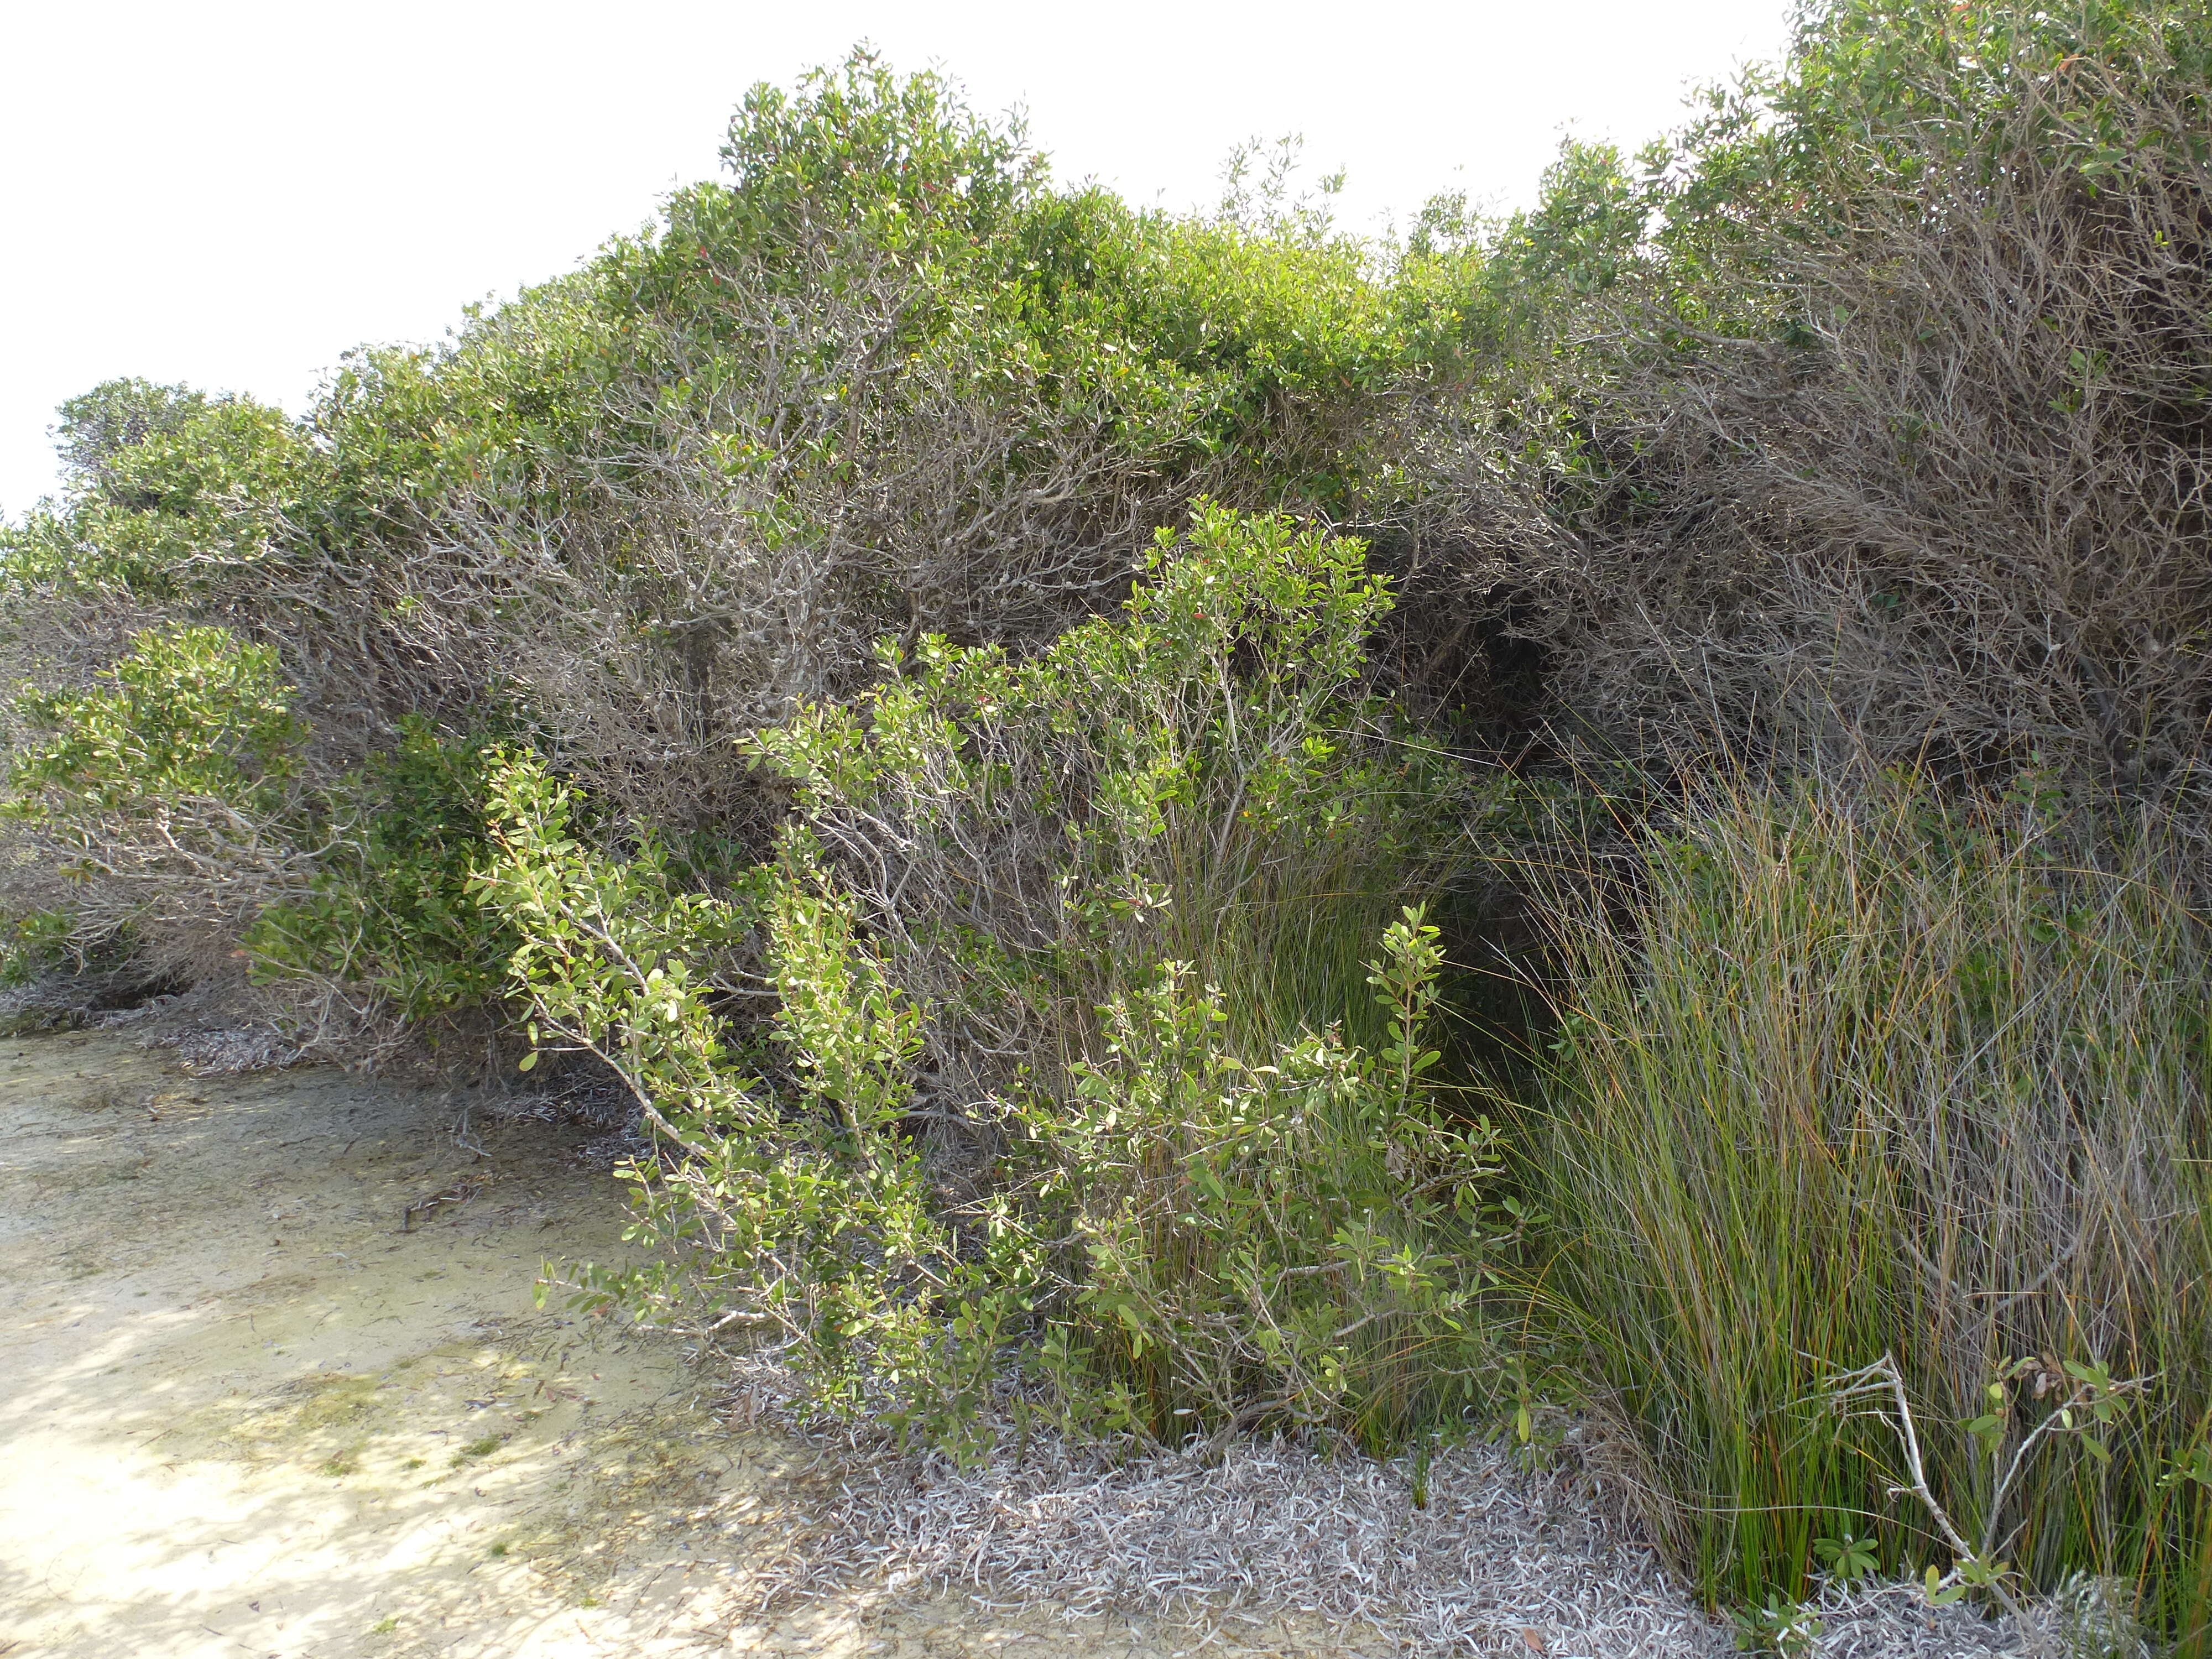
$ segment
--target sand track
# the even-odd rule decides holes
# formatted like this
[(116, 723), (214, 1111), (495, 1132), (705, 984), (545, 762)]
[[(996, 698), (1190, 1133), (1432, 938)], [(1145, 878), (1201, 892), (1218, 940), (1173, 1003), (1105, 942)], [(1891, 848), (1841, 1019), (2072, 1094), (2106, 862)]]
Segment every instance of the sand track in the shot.
[[(823, 1475), (804, 1451), (732, 1414), (715, 1375), (692, 1368), (676, 1345), (533, 1305), (541, 1262), (620, 1257), (619, 1188), (577, 1158), (581, 1130), (475, 1120), (481, 1158), (455, 1140), (456, 1097), (320, 1069), (198, 1078), (113, 1031), (0, 1041), (0, 1637), (4, 1659), (325, 1659), (760, 1652), (946, 1656), (1002, 1652), (1175, 1655), (1192, 1638), (1143, 1618), (1062, 1622), (1036, 1608), (1013, 1614), (959, 1596), (904, 1602), (871, 1590), (830, 1595), (772, 1620), (746, 1614), (753, 1571), (790, 1548)], [(1283, 1632), (1208, 1644), (1208, 1654), (1310, 1651)], [(407, 1207), (441, 1192), (459, 1195), (405, 1225)]]

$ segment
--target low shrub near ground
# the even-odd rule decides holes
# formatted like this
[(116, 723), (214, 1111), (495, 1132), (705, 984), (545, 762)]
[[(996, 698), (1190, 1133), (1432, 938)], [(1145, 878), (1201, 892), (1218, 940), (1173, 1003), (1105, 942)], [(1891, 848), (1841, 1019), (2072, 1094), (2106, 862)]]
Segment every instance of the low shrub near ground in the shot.
[(21, 690), (12, 710), (18, 737), (9, 762), (7, 819), (25, 843), (10, 874), (18, 916), (41, 919), (27, 935), (88, 953), (110, 945), (126, 930), (154, 934), (157, 950), (181, 957), (215, 948), (267, 905), (312, 880), (315, 864), (307, 822), (312, 810), (300, 754), (307, 731), (294, 713), (276, 652), (212, 627), (143, 633), (100, 682), (80, 690)]
[(9, 762), (5, 817), (28, 854), (9, 872), (22, 971), (59, 955), (132, 950), (183, 977), (208, 974), (210, 956), (245, 959), (252, 979), (279, 988), (305, 1047), (329, 1054), (434, 1034), (440, 1020), (502, 995), (514, 941), (477, 902), (468, 878), (486, 847), (484, 763), (491, 740), (445, 737), (420, 718), (403, 720), (395, 747), (339, 775), (318, 777), (312, 726), (298, 714), (276, 651), (206, 627), (137, 635), (130, 653), (84, 691), (20, 694), (12, 712), (22, 732)]
[[(619, 1069), (681, 1157), (632, 1170), (663, 1264), (585, 1286), (650, 1305), (704, 1293), (707, 1319), (764, 1322), (805, 1362), (823, 1401), (961, 1437), (1009, 1386), (1008, 1408), (1168, 1443), (1269, 1419), (1348, 1425), (1382, 1444), (1457, 1398), (1492, 1361), (1475, 1297), (1486, 1267), (1491, 1132), (1437, 1105), (1427, 1042), (1443, 952), (1418, 907), (1390, 911), (1429, 882), (1449, 778), (1362, 693), (1362, 642), (1388, 600), (1352, 545), (1218, 512), (1161, 550), (1123, 617), (1078, 628), (1030, 662), (934, 641), (856, 709), (811, 710), (762, 745), (799, 792), (779, 860), (704, 891), (656, 843), (610, 855), (574, 837), (570, 794), (525, 760), (498, 784), (499, 858), (481, 880), (523, 943), (515, 961), (545, 1036), (585, 1045)], [(756, 994), (775, 1009), (764, 1036), (742, 1013)]]
[(2087, 1571), (2138, 1584), (2158, 1627), (2201, 1644), (2212, 1589), (2212, 1363), (2203, 1300), (2212, 1276), (2212, 1070), (2204, 994), (2212, 934), (2178, 895), (2169, 852), (2153, 834), (2118, 835), (2087, 857), (2032, 788), (1982, 811), (1946, 805), (1925, 788), (1901, 785), (1871, 797), (1751, 792), (1703, 795), (1681, 828), (1649, 841), (1624, 909), (1607, 914), (1570, 900), (1555, 910), (1565, 980), (1539, 1114), (1524, 1121), (1535, 1196), (1556, 1218), (1550, 1252), (1531, 1267), (1631, 1461), (1649, 1520), (1711, 1594), (1749, 1598), (1834, 1567), (1844, 1539), (1868, 1540), (1860, 1564), (1977, 1583), (2004, 1561), (2030, 1585)]
[(479, 902), (470, 877), (488, 855), (489, 768), (499, 744), (489, 732), (460, 737), (441, 733), (422, 718), (401, 721), (395, 744), (334, 781), (324, 794), (324, 844), (307, 888), (263, 906), (241, 937), (254, 976), (265, 985), (321, 988), (326, 1019), (343, 1009), (361, 1030), (394, 1024), (434, 1041), (443, 1024), (504, 997), (516, 937)]

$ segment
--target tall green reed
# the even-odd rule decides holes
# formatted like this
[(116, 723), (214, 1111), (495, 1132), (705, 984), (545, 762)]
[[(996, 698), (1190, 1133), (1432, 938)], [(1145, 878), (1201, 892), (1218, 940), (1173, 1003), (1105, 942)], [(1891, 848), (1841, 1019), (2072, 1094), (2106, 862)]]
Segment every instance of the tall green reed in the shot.
[(1844, 1374), (1893, 1355), (1927, 1458), (1931, 1495), (1977, 1537), (1988, 1524), (2005, 1456), (2062, 1404), (2069, 1363), (2150, 1382), (2109, 1432), (2053, 1432), (2039, 1443), (1990, 1532), (2023, 1582), (2046, 1587), (2078, 1571), (2134, 1581), (2151, 1625), (2200, 1654), (2212, 1584), (2212, 1484), (2204, 1447), (2212, 1395), (2208, 1165), (2207, 931), (2178, 896), (2156, 839), (2142, 834), (2061, 837), (2032, 794), (1978, 810), (1945, 805), (1908, 781), (1855, 798), (1717, 789), (1642, 849), (1628, 893), (1553, 889), (1561, 1016), (1527, 1152), (1557, 1247), (1536, 1271), (1540, 1298), (1577, 1351), (1619, 1462), (1660, 1536), (1716, 1599), (1803, 1587), (1822, 1539), (1874, 1535), (1890, 1568), (1953, 1565), (1923, 1504), (1894, 1491), (1904, 1480), (1895, 1415), (1838, 1399)]

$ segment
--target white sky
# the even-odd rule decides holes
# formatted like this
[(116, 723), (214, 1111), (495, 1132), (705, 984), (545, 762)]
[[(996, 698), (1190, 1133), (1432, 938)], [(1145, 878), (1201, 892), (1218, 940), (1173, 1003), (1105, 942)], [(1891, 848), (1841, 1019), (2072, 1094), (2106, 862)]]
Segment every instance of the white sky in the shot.
[(55, 483), (48, 428), (56, 403), (104, 379), (127, 374), (249, 393), (297, 410), (342, 349), (364, 341), (435, 341), (464, 304), (568, 269), (610, 234), (642, 224), (672, 184), (711, 174), (729, 112), (753, 82), (783, 82), (868, 38), (901, 70), (937, 65), (963, 80), (980, 108), (1023, 104), (1061, 180), (1095, 177), (1133, 199), (1182, 207), (1215, 199), (1222, 160), (1240, 139), (1302, 132), (1315, 170), (1350, 169), (1344, 216), (1355, 226), (1408, 218), (1433, 191), (1457, 187), (1494, 206), (1524, 203), (1564, 131), (1638, 143), (1676, 121), (1685, 87), (1780, 51), (1786, 0), (1365, 0), (1258, 4), (1242, 0), (1124, 0), (1082, 7), (951, 0), (580, 3), (568, 0), (286, 0), (279, 5), (209, 0), (0, 0), (0, 512), (18, 513)]

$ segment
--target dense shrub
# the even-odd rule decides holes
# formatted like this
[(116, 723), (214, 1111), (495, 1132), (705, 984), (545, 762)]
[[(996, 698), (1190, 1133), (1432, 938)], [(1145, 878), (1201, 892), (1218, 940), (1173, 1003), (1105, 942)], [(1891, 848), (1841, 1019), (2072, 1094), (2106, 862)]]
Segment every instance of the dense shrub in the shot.
[(347, 1012), (359, 1031), (379, 1030), (395, 1036), (394, 1019), (434, 1037), (441, 1023), (503, 997), (516, 939), (477, 899), (470, 878), (488, 857), (489, 740), (445, 737), (418, 716), (403, 720), (397, 744), (331, 787), (314, 877), (307, 890), (264, 905), (245, 932), (242, 943), (264, 984), (325, 988), (324, 1020)]
[[(88, 684), (140, 634), (217, 626), (277, 662), (304, 732), (295, 765), (300, 808), (258, 843), (318, 894), (253, 927), (254, 902), (204, 915), (276, 975), (307, 974), (324, 992), (391, 957), (384, 945), (341, 941), (337, 910), (428, 905), (463, 962), (451, 978), (418, 951), (398, 1006), (483, 994), (486, 932), (460, 914), (471, 838), (458, 830), (402, 856), (381, 846), (373, 797), (415, 764), (418, 729), (466, 753), (517, 729), (618, 820), (766, 851), (785, 799), (745, 763), (744, 738), (811, 700), (851, 697), (881, 673), (873, 642), (933, 634), (1026, 650), (1126, 595), (1155, 529), (1179, 523), (1204, 489), (1245, 501), (1343, 501), (1361, 469), (1359, 410), (1403, 371), (1403, 319), (1382, 301), (1359, 250), (1306, 218), (1188, 221), (1136, 211), (1093, 189), (1055, 194), (1016, 130), (980, 119), (937, 76), (896, 77), (865, 53), (787, 92), (757, 88), (731, 125), (728, 179), (678, 191), (652, 232), (613, 242), (582, 270), (471, 319), (443, 349), (353, 353), (302, 422), (246, 401), (117, 381), (64, 411), (70, 491), (0, 533), (9, 678), (54, 688)], [(359, 873), (398, 855), (416, 898), (363, 898)], [(79, 943), (112, 935), (124, 914), (106, 898), (84, 914)], [(66, 939), (72, 907), (37, 905)]]
[(1469, 580), (1512, 603), (1513, 625), (1544, 641), (1560, 710), (1615, 744), (1725, 746), (1746, 762), (1918, 763), (1995, 787), (2027, 764), (2056, 768), (2069, 789), (2192, 800), (2177, 823), (2194, 824), (2208, 703), (2203, 666), (2207, 362), (2209, 28), (2191, 6), (1959, 7), (1850, 0), (1812, 16), (1787, 67), (1727, 98), (1640, 176), (1584, 170), (1554, 181), (1579, 223), (1650, 223), (1587, 298), (1545, 308), (1554, 349), (1483, 395), (1472, 435), (1436, 463), (1462, 493), (1459, 514), (1431, 509), (1468, 550)]
[(111, 381), (63, 408), (64, 495), (0, 532), (9, 966), (132, 950), (171, 975), (248, 974), (306, 1043), (360, 1057), (425, 1042), (499, 1066), (582, 1048), (626, 1083), (654, 1143), (632, 1166), (647, 1265), (574, 1273), (580, 1295), (781, 1340), (823, 1402), (969, 1448), (1005, 1420), (1165, 1443), (1270, 1423), (1395, 1442), (1504, 1419), (1534, 1445), (1553, 1395), (1678, 1562), (1717, 1597), (1800, 1592), (1815, 1571), (1935, 1568), (1934, 1593), (2009, 1597), (2081, 1571), (2132, 1579), (2154, 1631), (2202, 1649), (2212, 1557), (2204, 1309), (2203, 781), (2211, 22), (2195, 4), (1993, 5), (1840, 0), (1806, 14), (1788, 63), (1708, 94), (1682, 131), (1638, 152), (1568, 145), (1528, 210), (1494, 223), (1439, 198), (1400, 245), (1340, 235), (1317, 200), (1240, 155), (1218, 210), (1177, 216), (1054, 183), (1018, 131), (866, 54), (744, 100), (717, 179), (674, 192), (650, 228), (422, 349), (351, 353), (305, 416), (141, 381)]
[[(772, 1322), (810, 1362), (824, 1399), (965, 1433), (1014, 1355), (1042, 1370), (1042, 1404), (1070, 1421), (1167, 1439), (1259, 1419), (1352, 1423), (1385, 1440), (1455, 1396), (1487, 1361), (1472, 1298), (1484, 1269), (1487, 1128), (1438, 1112), (1426, 1086), (1437, 931), (1392, 903), (1436, 874), (1422, 854), (1449, 784), (1360, 693), (1362, 642), (1388, 601), (1352, 547), (1215, 511), (1162, 551), (1121, 618), (1086, 623), (1029, 661), (935, 640), (857, 709), (820, 708), (763, 739), (763, 755), (801, 785), (779, 861), (704, 892), (657, 842), (611, 858), (576, 838), (571, 794), (523, 761), (498, 784), (500, 856), (482, 883), (525, 941), (515, 959), (544, 1036), (584, 1045), (617, 1069), (684, 1158), (635, 1170), (663, 1264), (587, 1287), (656, 1302), (707, 1293), (712, 1319)], [(747, 1030), (746, 999), (766, 992), (775, 1010), (768, 1044)], [(1347, 1017), (1380, 1038), (1372, 1050), (1346, 1042)]]
[(274, 650), (241, 643), (221, 629), (193, 628), (173, 634), (143, 633), (100, 684), (78, 693), (23, 690), (14, 705), (21, 734), (9, 761), (8, 815), (27, 844), (13, 872), (19, 909), (67, 920), (40, 933), (45, 941), (94, 950), (126, 928), (137, 928), (158, 951), (185, 957), (228, 937), (274, 900), (307, 884), (315, 872), (299, 769), (306, 729), (293, 712)]

